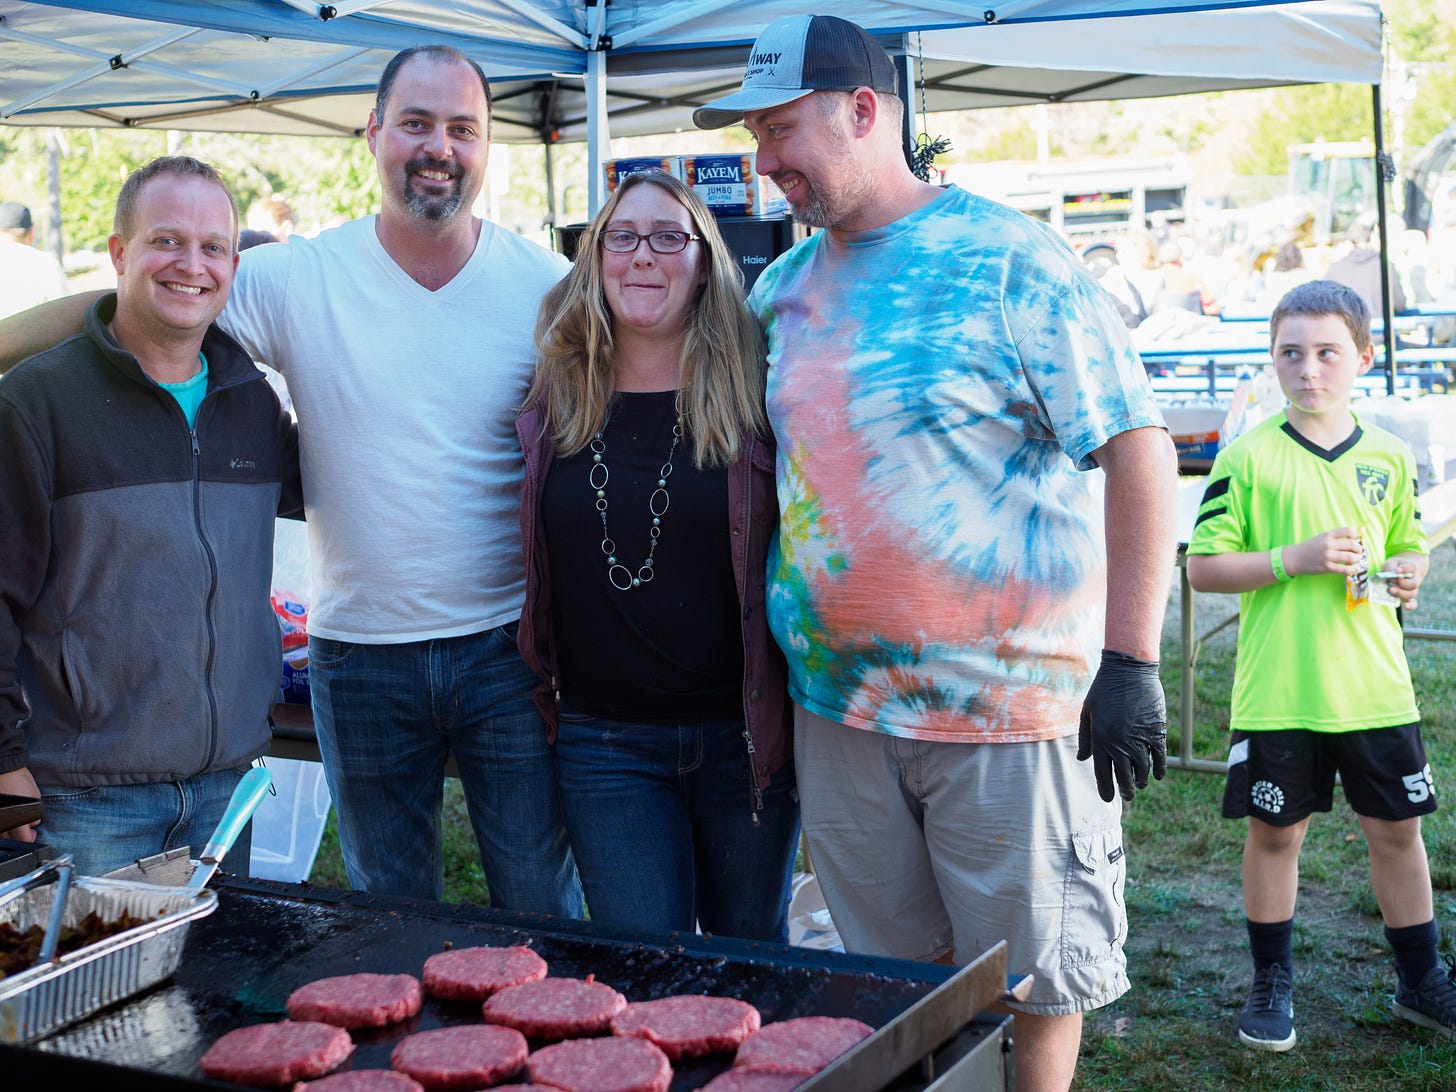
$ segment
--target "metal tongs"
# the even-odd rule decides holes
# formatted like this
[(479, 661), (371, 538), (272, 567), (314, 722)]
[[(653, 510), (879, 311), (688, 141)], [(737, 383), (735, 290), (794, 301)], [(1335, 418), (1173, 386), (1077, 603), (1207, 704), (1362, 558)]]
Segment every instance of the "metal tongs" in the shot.
[(49, 963), (55, 959), (60, 938), (66, 905), (74, 871), (72, 854), (64, 854), (26, 875), (0, 885), (0, 907), (18, 898), (24, 893), (52, 882), (56, 884), (41, 946), (37, 959), (38, 964)]

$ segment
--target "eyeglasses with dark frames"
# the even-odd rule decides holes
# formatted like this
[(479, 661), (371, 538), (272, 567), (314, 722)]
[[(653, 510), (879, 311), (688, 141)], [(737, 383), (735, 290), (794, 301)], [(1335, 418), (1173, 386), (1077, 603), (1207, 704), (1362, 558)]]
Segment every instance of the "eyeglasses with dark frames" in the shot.
[(658, 231), (643, 235), (627, 229), (612, 229), (603, 232), (600, 238), (603, 249), (612, 253), (625, 254), (635, 253), (644, 238), (653, 252), (661, 254), (682, 252), (690, 241), (700, 241), (702, 236), (682, 231), (668, 230)]

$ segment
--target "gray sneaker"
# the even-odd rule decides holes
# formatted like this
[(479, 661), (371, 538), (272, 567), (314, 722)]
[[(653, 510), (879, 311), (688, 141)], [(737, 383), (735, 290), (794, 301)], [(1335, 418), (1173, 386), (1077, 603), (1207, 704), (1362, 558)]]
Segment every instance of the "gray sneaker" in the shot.
[(1456, 972), (1456, 959), (1449, 955), (1445, 957), (1446, 967), (1433, 967), (1414, 990), (1398, 982), (1392, 1006), (1395, 1013), (1406, 1020), (1418, 1025), (1435, 1030), (1451, 1038), (1456, 1038), (1456, 984), (1452, 981)]
[(1293, 1027), (1292, 977), (1289, 969), (1280, 964), (1272, 964), (1255, 974), (1248, 1000), (1242, 1011), (1238, 1022), (1239, 1040), (1252, 1048), (1277, 1052), (1287, 1051), (1295, 1045), (1296, 1037)]

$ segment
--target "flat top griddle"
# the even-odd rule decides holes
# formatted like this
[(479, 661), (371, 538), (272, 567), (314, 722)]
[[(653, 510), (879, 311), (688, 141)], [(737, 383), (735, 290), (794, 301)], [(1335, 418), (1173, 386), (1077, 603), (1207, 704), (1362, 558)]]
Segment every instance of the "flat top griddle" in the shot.
[[(420, 974), (426, 957), (450, 946), (525, 944), (546, 959), (552, 977), (595, 977), (635, 1001), (683, 993), (710, 993), (740, 998), (759, 1007), (764, 1023), (807, 1015), (854, 1017), (882, 1031), (863, 1044), (876, 1072), (893, 1076), (958, 1030), (1006, 988), (1004, 962), (983, 971), (686, 934), (645, 935), (595, 924), (486, 909), (225, 877), (213, 884), (219, 895), (218, 911), (191, 924), (181, 965), (169, 983), (42, 1040), (33, 1049), (2, 1052), (0, 1065), (91, 1062), (150, 1074), (154, 1088), (230, 1087), (203, 1079), (196, 1062), (211, 1043), (233, 1028), (285, 1018), (284, 1002), (293, 989), (317, 978), (361, 972)], [(419, 1016), (388, 1028), (353, 1032), (356, 1049), (348, 1068), (388, 1068), (390, 1051), (407, 1033), (481, 1021), (479, 1005), (427, 999)], [(732, 1062), (722, 1055), (677, 1064), (672, 1089), (699, 1088)], [(870, 1088), (861, 1072), (848, 1087)]]

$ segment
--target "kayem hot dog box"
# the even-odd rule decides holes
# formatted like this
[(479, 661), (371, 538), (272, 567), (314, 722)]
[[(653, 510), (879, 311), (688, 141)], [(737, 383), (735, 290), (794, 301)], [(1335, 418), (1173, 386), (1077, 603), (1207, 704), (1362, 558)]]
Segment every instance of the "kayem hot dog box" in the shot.
[(755, 172), (755, 154), (709, 154), (681, 156), (681, 177), (717, 216), (779, 216), (787, 210), (787, 202), (778, 188), (771, 180)]
[(607, 160), (604, 165), (607, 193), (615, 191), (620, 181), (632, 174), (653, 170), (659, 170), (669, 174), (678, 179), (682, 179), (680, 156), (662, 156), (658, 157), (632, 157)]
[(652, 170), (661, 170), (687, 183), (717, 217), (767, 217), (783, 215), (788, 211), (787, 201), (773, 182), (755, 172), (755, 154), (710, 154), (620, 158), (609, 160), (604, 164), (607, 192), (614, 192), (621, 180), (634, 173)]

